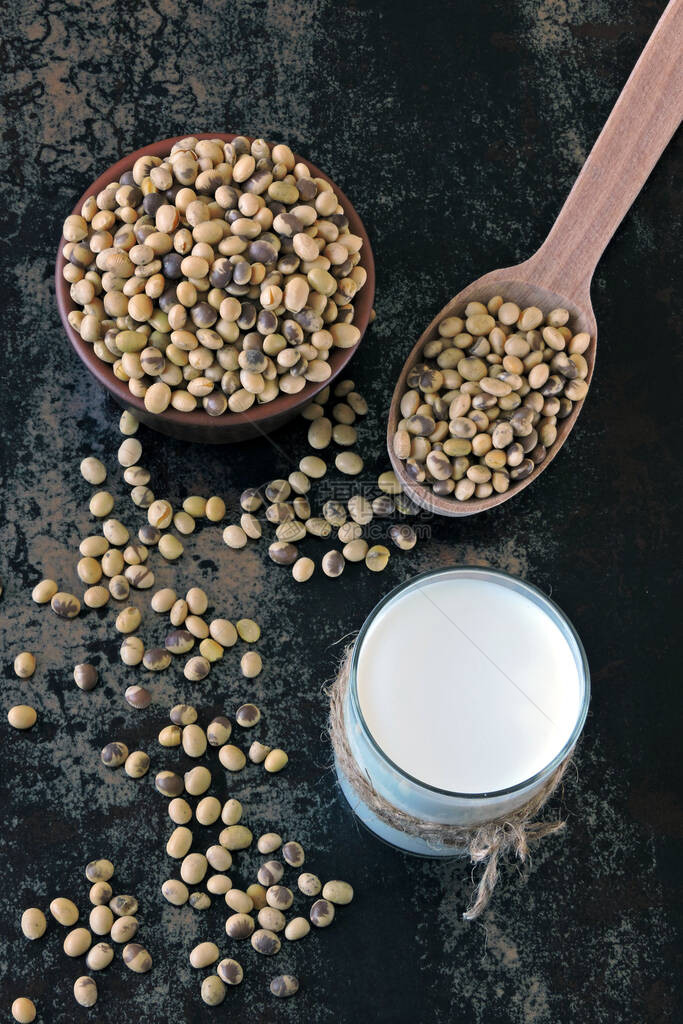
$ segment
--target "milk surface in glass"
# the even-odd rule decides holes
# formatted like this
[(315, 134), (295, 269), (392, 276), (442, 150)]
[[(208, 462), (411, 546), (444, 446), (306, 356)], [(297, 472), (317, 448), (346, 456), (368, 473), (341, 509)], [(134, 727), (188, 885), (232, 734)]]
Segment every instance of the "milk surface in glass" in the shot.
[(357, 687), (360, 709), (373, 739), (388, 758), (404, 772), (428, 786), (463, 794), (489, 793), (517, 785), (544, 769), (568, 742), (581, 711), (583, 688), (574, 654), (560, 628), (542, 608), (520, 592), (487, 579), (437, 576), (399, 595), (378, 612), (362, 640), (357, 666)]

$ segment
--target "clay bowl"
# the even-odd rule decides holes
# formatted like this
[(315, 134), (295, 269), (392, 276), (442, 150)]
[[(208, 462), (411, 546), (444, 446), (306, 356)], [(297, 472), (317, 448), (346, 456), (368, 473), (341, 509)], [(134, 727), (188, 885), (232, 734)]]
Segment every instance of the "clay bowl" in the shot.
[[(125, 382), (115, 377), (110, 365), (97, 358), (91, 345), (83, 340), (68, 322), (68, 314), (75, 306), (70, 297), (68, 283), (63, 276), (65, 238), (61, 238), (56, 262), (55, 283), (57, 302), (64, 329), (74, 349), (85, 366), (121, 406), (133, 412), (142, 422), (163, 433), (182, 440), (217, 444), (237, 442), (269, 433), (290, 421), (321, 391), (340, 375), (355, 353), (367, 327), (374, 299), (375, 272), (372, 248), (362, 221), (347, 197), (330, 178), (310, 162), (295, 154), (296, 160), (305, 163), (313, 176), (323, 178), (331, 184), (348, 218), (350, 231), (363, 239), (360, 264), (367, 272), (367, 280), (354, 302), (353, 324), (360, 330), (361, 338), (353, 348), (332, 350), (330, 357), (331, 375), (325, 382), (310, 382), (296, 395), (280, 395), (270, 403), (255, 406), (243, 413), (227, 412), (219, 417), (211, 417), (202, 408), (186, 414), (171, 408), (158, 415), (147, 412), (142, 399), (132, 396)], [(78, 213), (87, 197), (100, 191), (126, 171), (131, 169), (138, 158), (147, 154), (165, 156), (181, 137), (162, 140), (137, 150), (110, 167), (85, 192), (72, 212)], [(206, 133), (194, 136), (199, 139), (219, 138), (231, 142), (237, 135), (222, 133)]]

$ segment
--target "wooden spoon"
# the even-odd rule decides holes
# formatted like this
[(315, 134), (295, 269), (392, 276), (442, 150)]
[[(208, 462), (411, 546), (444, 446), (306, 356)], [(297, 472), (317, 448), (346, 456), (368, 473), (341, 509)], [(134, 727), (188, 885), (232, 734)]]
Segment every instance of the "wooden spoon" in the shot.
[(559, 306), (569, 310), (573, 332), (588, 332), (592, 339), (586, 354), (590, 384), (595, 360), (597, 328), (590, 297), (591, 281), (600, 256), (638, 194), (683, 117), (683, 0), (671, 0), (659, 21), (617, 101), (545, 242), (531, 258), (516, 266), (494, 270), (466, 286), (442, 309), (419, 339), (405, 363), (394, 392), (389, 415), (387, 438), (391, 463), (404, 490), (420, 507), (445, 516), (465, 516), (490, 509), (514, 496), (536, 479), (560, 450), (574, 424), (584, 402), (576, 402), (570, 415), (558, 423), (558, 436), (544, 460), (522, 481), (513, 484), (507, 492), (461, 502), (454, 498), (435, 495), (430, 487), (417, 484), (406, 473), (405, 464), (393, 454), (392, 440), (401, 416), (400, 399), (407, 389), (406, 381), (409, 371), (420, 360), (424, 344), (438, 335), (437, 326), (444, 317), (461, 314), (468, 301), (487, 302), (497, 294), (524, 307), (535, 305), (546, 313)]

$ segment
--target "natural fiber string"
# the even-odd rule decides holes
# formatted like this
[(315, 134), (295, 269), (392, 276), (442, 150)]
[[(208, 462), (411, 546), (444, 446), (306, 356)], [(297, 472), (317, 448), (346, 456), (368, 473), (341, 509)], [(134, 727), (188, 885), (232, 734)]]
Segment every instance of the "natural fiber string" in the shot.
[(330, 705), (329, 733), (340, 769), (358, 796), (383, 823), (409, 835), (421, 838), (429, 844), (454, 847), (468, 853), (473, 865), (484, 865), (484, 871), (476, 887), (471, 904), (462, 917), (470, 921), (479, 917), (489, 903), (498, 879), (499, 861), (513, 853), (523, 864), (529, 856), (529, 844), (565, 829), (565, 821), (546, 822), (534, 820), (559, 784), (571, 759), (571, 754), (558, 766), (541, 789), (522, 806), (506, 815), (480, 825), (468, 827), (424, 821), (398, 808), (378, 794), (368, 776), (361, 771), (352, 753), (346, 736), (344, 706), (349, 684), (352, 646), (346, 649), (336, 680), (329, 689)]

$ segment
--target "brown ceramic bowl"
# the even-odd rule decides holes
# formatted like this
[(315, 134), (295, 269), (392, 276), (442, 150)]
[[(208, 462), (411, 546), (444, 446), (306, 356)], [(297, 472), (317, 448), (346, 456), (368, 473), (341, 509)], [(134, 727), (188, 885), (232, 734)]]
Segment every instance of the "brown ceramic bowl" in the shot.
[[(75, 306), (70, 297), (69, 284), (63, 277), (64, 257), (61, 252), (66, 240), (61, 238), (56, 262), (55, 283), (58, 307), (64, 328), (74, 349), (86, 367), (122, 407), (130, 410), (143, 422), (161, 432), (179, 439), (207, 443), (233, 443), (271, 432), (289, 421), (322, 390), (340, 375), (356, 351), (368, 324), (374, 299), (375, 279), (374, 259), (368, 235), (360, 218), (349, 200), (330, 178), (307, 160), (295, 154), (297, 161), (305, 163), (313, 176), (322, 178), (330, 182), (348, 218), (350, 230), (363, 239), (360, 264), (367, 272), (367, 280), (354, 302), (353, 324), (360, 330), (361, 338), (355, 347), (347, 349), (333, 349), (330, 356), (331, 376), (322, 383), (310, 382), (296, 395), (281, 395), (269, 403), (254, 406), (244, 413), (227, 412), (219, 417), (211, 417), (202, 408), (186, 414), (170, 408), (160, 415), (149, 413), (141, 399), (132, 395), (124, 382), (115, 377), (110, 365), (97, 358), (91, 345), (83, 340), (68, 322), (68, 314)], [(138, 158), (146, 154), (165, 156), (181, 137), (162, 140), (137, 150), (113, 165), (88, 188), (72, 212), (78, 214), (85, 199), (103, 189), (127, 170), (131, 169)], [(219, 138), (225, 141), (233, 141), (235, 134), (206, 133), (194, 136), (199, 139)]]

